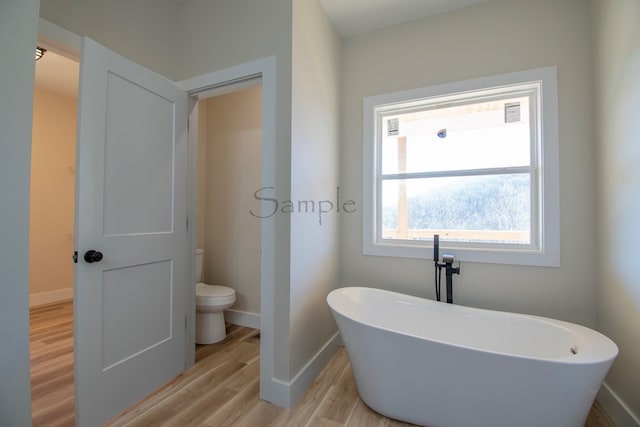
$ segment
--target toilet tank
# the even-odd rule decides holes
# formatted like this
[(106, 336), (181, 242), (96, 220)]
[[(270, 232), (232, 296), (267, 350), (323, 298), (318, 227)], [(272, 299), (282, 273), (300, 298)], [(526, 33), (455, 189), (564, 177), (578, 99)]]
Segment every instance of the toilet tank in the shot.
[(202, 282), (203, 278), (203, 259), (204, 253), (203, 249), (196, 249), (196, 278), (197, 282)]

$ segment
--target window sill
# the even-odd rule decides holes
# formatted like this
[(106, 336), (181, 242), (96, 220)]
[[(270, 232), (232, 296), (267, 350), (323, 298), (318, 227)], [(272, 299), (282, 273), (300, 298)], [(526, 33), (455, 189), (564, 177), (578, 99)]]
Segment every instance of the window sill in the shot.
[[(448, 247), (441, 242), (440, 247), (440, 252), (454, 255), (456, 261), (516, 265), (550, 267), (560, 267), (560, 254), (558, 248), (547, 248), (543, 250), (525, 249), (482, 249), (458, 247)], [(397, 242), (391, 243), (378, 243), (364, 242), (362, 255), (422, 259), (433, 259), (433, 246), (414, 246)]]

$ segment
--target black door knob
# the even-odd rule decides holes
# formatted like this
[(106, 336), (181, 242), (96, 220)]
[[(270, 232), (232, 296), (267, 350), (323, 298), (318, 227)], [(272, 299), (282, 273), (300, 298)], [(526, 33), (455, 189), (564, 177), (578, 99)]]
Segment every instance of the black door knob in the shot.
[(100, 262), (103, 258), (103, 254), (101, 252), (94, 250), (88, 250), (84, 255), (84, 260), (88, 263)]

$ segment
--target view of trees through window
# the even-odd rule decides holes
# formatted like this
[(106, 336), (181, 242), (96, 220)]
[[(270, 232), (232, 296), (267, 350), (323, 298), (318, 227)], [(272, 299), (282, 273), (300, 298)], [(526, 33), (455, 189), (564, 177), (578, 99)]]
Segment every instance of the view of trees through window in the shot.
[[(481, 240), (485, 242), (516, 243), (529, 243), (530, 227), (530, 193), (529, 176), (524, 174), (511, 174), (509, 175), (479, 176), (459, 178), (434, 178), (438, 183), (427, 189), (407, 198), (406, 209), (406, 232), (404, 236), (399, 234), (398, 207), (397, 200), (383, 202), (382, 217), (382, 237), (386, 239), (396, 239), (423, 240), (430, 239), (436, 233), (454, 241), (466, 241)], [(386, 185), (400, 186), (401, 182), (390, 182)]]

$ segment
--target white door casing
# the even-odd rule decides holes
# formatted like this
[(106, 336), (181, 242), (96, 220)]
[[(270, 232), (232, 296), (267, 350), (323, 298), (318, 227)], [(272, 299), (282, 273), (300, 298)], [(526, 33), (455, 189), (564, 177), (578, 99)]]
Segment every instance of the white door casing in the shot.
[[(84, 426), (99, 425), (140, 400), (181, 372), (185, 368), (186, 318), (191, 272), (187, 265), (189, 240), (187, 234), (187, 94), (168, 79), (118, 55), (88, 38), (83, 38), (80, 77), (76, 181), (76, 248), (78, 255), (74, 278), (74, 323), (76, 424)], [(90, 263), (84, 260), (84, 253), (95, 249), (103, 254), (102, 261)]]

